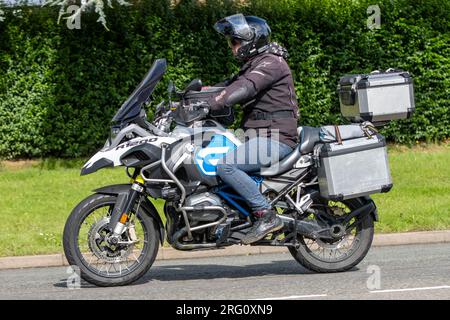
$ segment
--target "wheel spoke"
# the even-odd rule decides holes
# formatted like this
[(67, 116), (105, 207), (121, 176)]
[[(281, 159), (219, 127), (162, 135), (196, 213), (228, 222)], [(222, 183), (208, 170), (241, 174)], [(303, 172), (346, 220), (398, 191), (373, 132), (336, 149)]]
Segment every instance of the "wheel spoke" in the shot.
[[(81, 252), (81, 257), (85, 262), (88, 269), (97, 274), (105, 274), (110, 277), (123, 276), (123, 274), (128, 274), (134, 271), (142, 261), (141, 257), (148, 244), (149, 233), (138, 214), (133, 215), (133, 219), (130, 223), (134, 224), (136, 236), (139, 242), (127, 245), (119, 245), (115, 247), (110, 245), (106, 238), (109, 234), (108, 224), (111, 213), (111, 204), (98, 207), (87, 214), (79, 226), (78, 235), (78, 246)], [(136, 260), (130, 259), (130, 254)], [(130, 235), (127, 235), (128, 240)]]
[[(362, 240), (360, 235), (362, 230), (361, 220), (357, 218), (353, 218), (345, 228), (345, 234), (339, 239), (313, 239), (300, 236), (299, 239), (300, 243), (306, 250), (311, 255), (317, 259), (329, 263), (342, 261), (348, 258), (359, 247)], [(320, 223), (321, 221), (330, 225), (344, 221), (345, 217), (349, 215), (355, 207), (350, 208), (346, 203), (340, 202), (329, 202), (328, 205), (314, 205), (318, 213), (312, 215), (315, 220)]]

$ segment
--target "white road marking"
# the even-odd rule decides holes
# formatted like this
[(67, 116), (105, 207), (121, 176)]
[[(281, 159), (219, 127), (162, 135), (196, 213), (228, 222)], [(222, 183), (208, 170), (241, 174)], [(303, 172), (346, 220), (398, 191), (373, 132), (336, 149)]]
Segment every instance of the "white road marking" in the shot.
[(449, 289), (450, 289), (450, 286), (438, 286), (434, 287), (428, 287), (414, 288), (398, 289), (380, 290), (370, 291), (370, 293), (381, 293), (398, 292), (415, 291), (430, 290)]
[(297, 295), (281, 297), (264, 298), (258, 299), (250, 299), (253, 300), (284, 300), (293, 299), (308, 298), (321, 297), (325, 297), (328, 295), (326, 294), (316, 294), (312, 295)]

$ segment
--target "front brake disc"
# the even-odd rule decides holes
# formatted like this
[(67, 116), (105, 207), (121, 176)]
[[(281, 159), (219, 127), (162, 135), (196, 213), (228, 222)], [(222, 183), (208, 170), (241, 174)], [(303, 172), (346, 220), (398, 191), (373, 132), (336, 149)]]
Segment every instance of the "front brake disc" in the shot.
[(89, 247), (91, 251), (97, 258), (110, 263), (115, 263), (123, 261), (132, 251), (133, 245), (125, 246), (121, 245), (114, 248), (108, 243), (107, 238), (109, 232), (107, 228), (109, 223), (110, 219), (109, 217), (104, 217), (99, 221), (91, 226), (88, 235), (88, 241)]

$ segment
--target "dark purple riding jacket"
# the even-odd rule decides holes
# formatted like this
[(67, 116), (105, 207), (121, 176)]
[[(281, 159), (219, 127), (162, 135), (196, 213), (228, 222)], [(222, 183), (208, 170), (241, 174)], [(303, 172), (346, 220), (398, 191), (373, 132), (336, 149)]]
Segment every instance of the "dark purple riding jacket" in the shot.
[(297, 132), (298, 107), (291, 70), (283, 57), (272, 53), (265, 52), (253, 57), (243, 65), (238, 74), (225, 83), (226, 87), (220, 92), (208, 101), (212, 110), (220, 110), (224, 107), (230, 107), (237, 103), (244, 107), (243, 130), (251, 129), (255, 129), (263, 135), (275, 138), (277, 133), (280, 141), (292, 147), (296, 146), (298, 137)]

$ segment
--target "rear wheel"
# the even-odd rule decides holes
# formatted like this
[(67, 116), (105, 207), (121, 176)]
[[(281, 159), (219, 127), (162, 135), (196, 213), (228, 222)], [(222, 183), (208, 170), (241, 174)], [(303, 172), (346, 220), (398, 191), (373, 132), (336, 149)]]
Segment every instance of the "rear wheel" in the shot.
[(127, 223), (127, 229), (118, 243), (112, 246), (108, 240), (111, 232), (108, 228), (111, 213), (117, 198), (111, 195), (95, 194), (84, 200), (74, 208), (66, 223), (63, 238), (63, 244), (66, 257), (70, 265), (74, 265), (78, 267), (82, 278), (87, 281), (98, 286), (118, 286), (132, 283), (144, 275), (149, 269), (155, 260), (159, 246), (158, 231), (157, 224), (144, 207), (140, 205)]
[[(371, 246), (374, 233), (374, 222), (372, 214), (368, 214), (361, 218), (357, 217), (352, 219), (347, 226), (350, 230), (340, 238), (331, 241), (324, 239), (310, 239), (302, 236), (298, 236), (298, 247), (289, 247), (290, 252), (297, 262), (306, 268), (313, 271), (322, 273), (347, 271), (360, 263), (367, 253)], [(360, 207), (365, 204), (364, 200), (357, 198), (339, 202), (334, 202), (330, 201), (312, 206), (320, 213), (321, 211), (325, 217), (330, 215), (340, 217), (346, 216), (352, 211)], [(321, 218), (319, 213), (319, 217), (314, 217), (316, 220)]]

